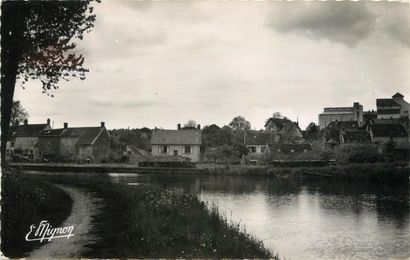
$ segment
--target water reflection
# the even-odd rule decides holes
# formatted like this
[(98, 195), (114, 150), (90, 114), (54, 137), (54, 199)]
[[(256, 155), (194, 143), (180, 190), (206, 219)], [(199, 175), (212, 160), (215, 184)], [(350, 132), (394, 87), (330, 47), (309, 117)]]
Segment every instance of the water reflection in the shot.
[(251, 177), (219, 176), (163, 175), (144, 175), (124, 176), (118, 175), (114, 177), (116, 182), (125, 183), (143, 183), (164, 189), (174, 188), (183, 192), (196, 193), (202, 200), (218, 205), (222, 213), (233, 221), (242, 223), (249, 232), (262, 239), (267, 247), (278, 250), (281, 255), (293, 259), (329, 259), (348, 258), (361, 259), (410, 258), (410, 188), (408, 183), (394, 186), (379, 184), (350, 183), (323, 181), (296, 180), (282, 180)]

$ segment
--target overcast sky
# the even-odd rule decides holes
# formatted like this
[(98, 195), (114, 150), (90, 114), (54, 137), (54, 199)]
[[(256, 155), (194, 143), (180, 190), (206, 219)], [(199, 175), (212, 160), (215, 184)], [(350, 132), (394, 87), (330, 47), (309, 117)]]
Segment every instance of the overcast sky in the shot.
[(237, 1), (221, 2), (153, 2), (105, 1), (95, 6), (97, 18), (94, 30), (78, 45), (78, 52), (83, 53), (86, 59), (84, 65), (90, 69), (85, 81), (74, 79), (68, 82), (63, 82), (53, 98), (41, 93), (40, 82), (31, 81), (25, 91), (17, 86), (16, 95), (30, 114), (30, 123), (40, 123), (51, 117), (55, 128), (62, 127), (63, 122), (69, 122), (69, 126), (93, 126), (104, 120), (108, 128), (121, 128), (160, 127), (174, 129), (177, 124), (193, 119), (202, 125), (215, 123), (221, 126), (228, 124), (236, 115), (241, 115), (251, 122), (252, 128), (261, 129), (265, 121), (276, 110), (294, 121), (298, 118), (302, 129), (310, 122), (316, 122), (324, 106), (351, 106), (356, 101), (361, 102), (366, 110), (375, 108), (376, 98), (387, 98), (399, 91), (410, 101), (410, 21), (409, 4), (394, 2), (241, 2)]

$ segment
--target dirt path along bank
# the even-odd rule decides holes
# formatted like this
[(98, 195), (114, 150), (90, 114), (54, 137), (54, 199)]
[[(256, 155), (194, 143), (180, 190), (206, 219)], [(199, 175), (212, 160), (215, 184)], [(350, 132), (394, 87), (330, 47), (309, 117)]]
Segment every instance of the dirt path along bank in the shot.
[(102, 203), (101, 204), (101, 199), (96, 198), (93, 193), (85, 190), (68, 186), (58, 185), (57, 186), (66, 192), (73, 199), (73, 205), (71, 214), (60, 227), (74, 226), (73, 236), (68, 239), (66, 238), (54, 238), (48, 243), (32, 252), (29, 256), (29, 258), (63, 258), (80, 257), (87, 249), (86, 245), (94, 244), (97, 238), (89, 234), (92, 227), (91, 223), (93, 215), (99, 214)]

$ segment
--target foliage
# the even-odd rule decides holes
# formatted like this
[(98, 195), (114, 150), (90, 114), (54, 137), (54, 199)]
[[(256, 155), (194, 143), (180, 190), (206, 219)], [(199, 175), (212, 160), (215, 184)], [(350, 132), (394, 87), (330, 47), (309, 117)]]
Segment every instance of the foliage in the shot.
[[(39, 79), (42, 83), (44, 93), (51, 89), (57, 89), (60, 78), (67, 80), (71, 76), (78, 76), (82, 79), (85, 79), (85, 74), (88, 70), (82, 67), (84, 61), (84, 57), (74, 52), (76, 44), (72, 39), (82, 39), (84, 34), (92, 29), (95, 19), (90, 1), (61, 2), (53, 1), (8, 1), (2, 3), (3, 15), (6, 15), (5, 20), (7, 26), (22, 26), (19, 28), (5, 28), (5, 33), (12, 32), (12, 36), (6, 38), (6, 42), (1, 45), (7, 49), (16, 47), (9, 44), (13, 41), (19, 41), (18, 46), (20, 53), (18, 63), (18, 77), (23, 85), (30, 79)], [(11, 10), (18, 12), (12, 17), (18, 21), (12, 21), (8, 20), (12, 14), (8, 14)]]
[(385, 144), (385, 148), (384, 146), (386, 152), (388, 153), (392, 152), (392, 150), (396, 147), (397, 143), (395, 142), (393, 138), (389, 138), (391, 139)]
[(16, 154), (23, 154), (23, 152), (22, 148), (18, 147), (16, 148), (15, 148), (13, 152)]
[(226, 218), (222, 217), (215, 208), (210, 209), (194, 195), (186, 194), (173, 190), (163, 189), (161, 190), (145, 186), (129, 186), (113, 183), (108, 175), (101, 175), (96, 179), (83, 174), (76, 176), (72, 174), (64, 176), (60, 175), (44, 177), (55, 179), (50, 181), (65, 183), (82, 187), (95, 192), (96, 196), (102, 198), (105, 205), (101, 213), (95, 218), (93, 234), (100, 238), (94, 245), (90, 245), (91, 250), (81, 257), (88, 258), (216, 258), (273, 258), (272, 254), (264, 248), (262, 242), (257, 240), (248, 234), (237, 224), (231, 224)]
[(244, 153), (248, 153), (248, 148), (242, 144), (243, 145), (224, 145), (212, 148), (207, 149), (205, 153), (205, 159), (207, 160), (211, 160), (214, 162), (236, 163), (239, 163), (241, 155)]
[(189, 120), (184, 124), (184, 128), (194, 128), (194, 130), (197, 126), (198, 125), (196, 121), (194, 120)]
[(150, 151), (151, 147), (150, 140), (152, 131), (145, 127), (140, 129), (136, 128), (137, 129), (114, 129), (109, 131), (111, 137), (110, 141), (111, 143), (111, 148), (115, 153), (119, 155), (123, 150), (124, 152), (127, 145), (134, 145), (138, 148), (143, 150)]
[(386, 157), (378, 151), (377, 146), (370, 144), (350, 144), (348, 145), (341, 145), (335, 148), (334, 151), (337, 161), (345, 164), (350, 163), (368, 163), (385, 162)]
[[(84, 57), (74, 51), (76, 44), (75, 40), (83, 38), (84, 34), (92, 29), (95, 18), (90, 0), (81, 1), (1, 1), (1, 65), (1, 92), (2, 144), (5, 144), (10, 122), (12, 105), (16, 80), (20, 81), (22, 85), (31, 79), (40, 79), (43, 91), (49, 95), (50, 90), (58, 88), (59, 79), (67, 80), (71, 77), (78, 77), (85, 80), (85, 74), (88, 70), (83, 67)], [(6, 146), (2, 145), (2, 161), (3, 163)]]
[(305, 138), (310, 141), (318, 140), (319, 138), (319, 133), (320, 131), (319, 126), (318, 126), (313, 122), (312, 122), (307, 126), (306, 130), (306, 134)]
[(272, 118), (283, 118), (283, 114), (282, 116), (281, 112), (275, 112), (272, 114)]
[(1, 195), (2, 199), (1, 236), (1, 249), (5, 256), (12, 258), (19, 258), (26, 257), (28, 252), (42, 245), (36, 242), (28, 242), (24, 239), (30, 225), (38, 223), (42, 220), (48, 220), (54, 226), (60, 226), (66, 218), (71, 213), (72, 200), (65, 192), (47, 182), (41, 181), (36, 178), (25, 175), (20, 172), (3, 171), (1, 184), (2, 183)]
[(249, 152), (249, 150), (247, 146), (241, 143), (236, 143), (238, 144), (235, 144), (233, 148), (234, 148), (234, 150), (239, 157), (242, 157), (242, 155), (247, 155)]
[(13, 125), (17, 125), (17, 124), (22, 122), (27, 119), (28, 119), (29, 115), (28, 113), (21, 104), (22, 103), (18, 100), (14, 101), (12, 106), (10, 124)]
[(238, 117), (233, 118), (229, 125), (234, 131), (242, 130), (242, 131), (246, 130), (250, 130), (251, 129), (251, 125), (249, 121), (247, 121), (244, 117), (240, 116), (236, 116)]

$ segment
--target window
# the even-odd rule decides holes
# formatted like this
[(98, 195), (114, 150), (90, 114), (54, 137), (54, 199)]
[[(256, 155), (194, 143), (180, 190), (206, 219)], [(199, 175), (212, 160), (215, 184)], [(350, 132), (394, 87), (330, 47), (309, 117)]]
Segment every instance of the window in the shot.
[(168, 153), (169, 151), (168, 146), (159, 146), (158, 150), (159, 149), (158, 153), (159, 151), (160, 155), (162, 153)]
[(265, 148), (267, 147), (261, 147), (261, 153), (264, 153), (265, 152)]
[(183, 153), (187, 154), (192, 153), (192, 151), (191, 146), (184, 146), (183, 151)]
[(13, 140), (11, 143), (11, 147), (14, 147), (15, 143)]
[(254, 146), (249, 146), (249, 151), (252, 153), (256, 153), (256, 147)]

